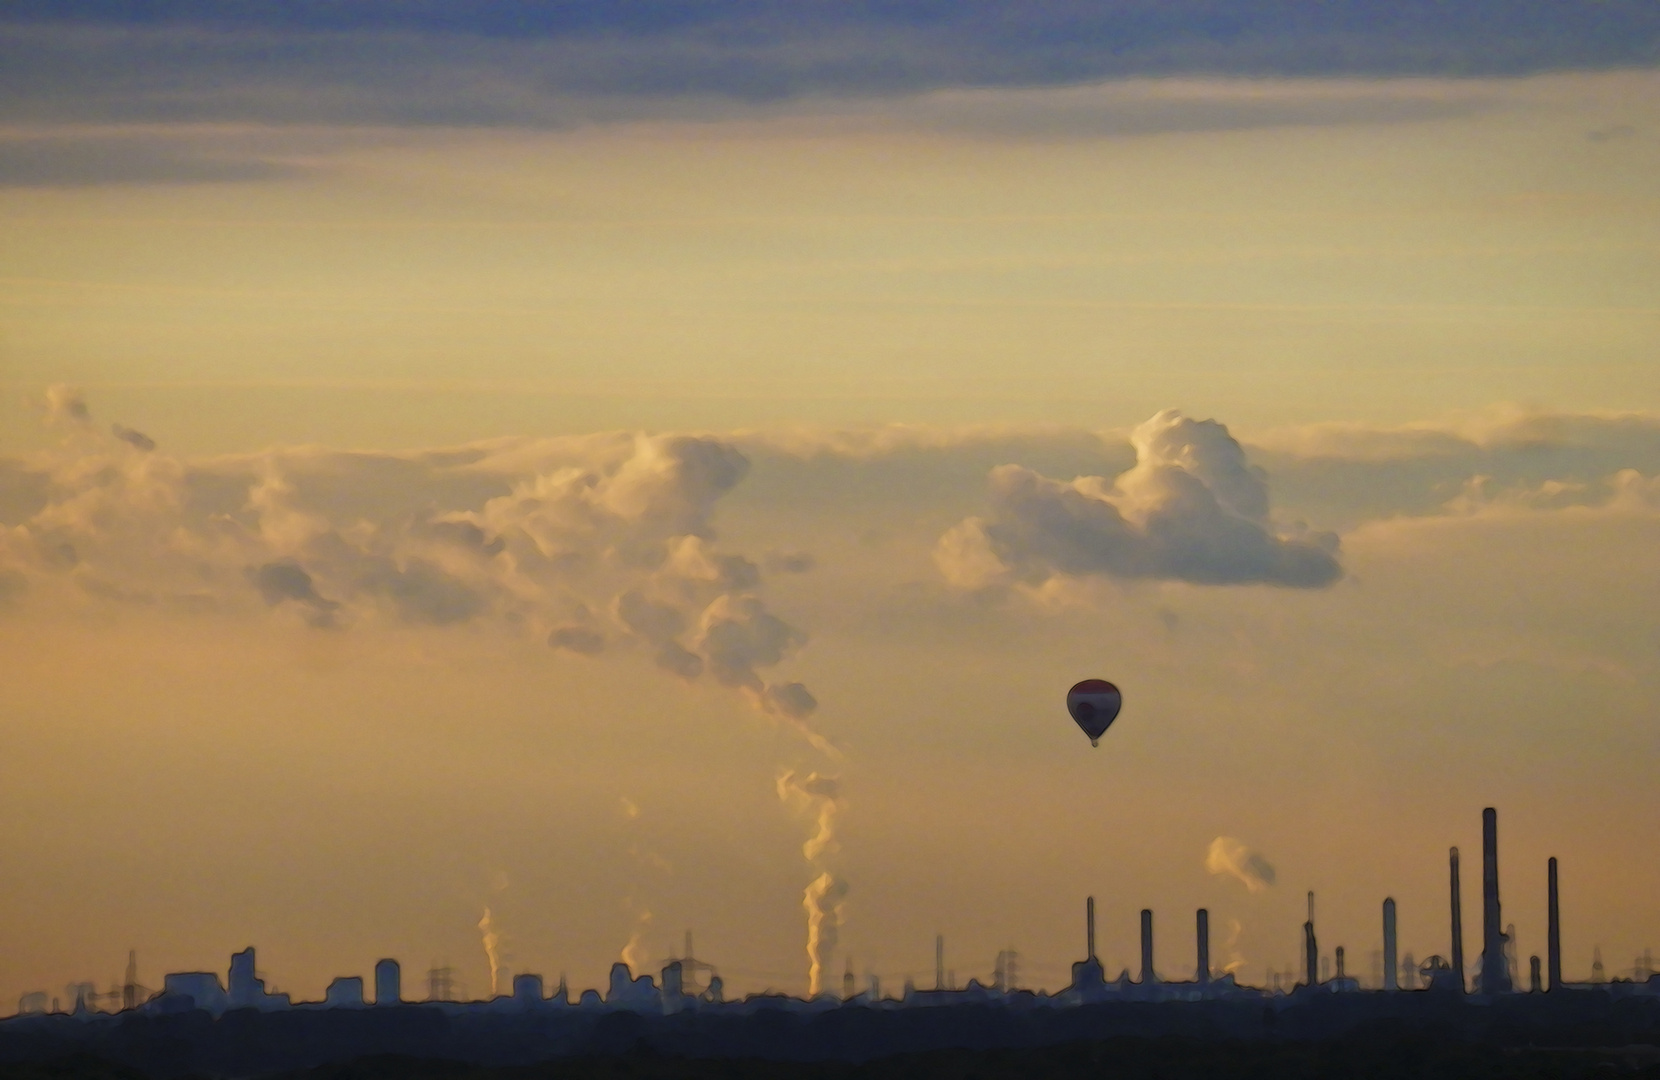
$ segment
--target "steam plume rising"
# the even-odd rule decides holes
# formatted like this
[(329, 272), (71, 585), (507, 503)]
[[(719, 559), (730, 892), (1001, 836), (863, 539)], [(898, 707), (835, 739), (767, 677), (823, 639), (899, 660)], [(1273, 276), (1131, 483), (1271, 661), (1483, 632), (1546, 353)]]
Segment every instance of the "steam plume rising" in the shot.
[(637, 974), (645, 968), (644, 938), (646, 930), (653, 918), (652, 913), (646, 909), (641, 909), (638, 914), (636, 926), (620, 954), (619, 959), (629, 967), (630, 971)]
[(1210, 845), (1206, 859), (1206, 868), (1212, 875), (1228, 875), (1238, 879), (1251, 893), (1258, 893), (1274, 885), (1276, 875), (1274, 867), (1259, 853), (1252, 850), (1235, 837), (1216, 837)]
[(490, 970), (490, 984), (492, 997), (499, 995), (499, 950), (500, 936), (495, 930), (490, 909), (486, 907), (478, 926), (482, 935), (482, 944), (487, 956)]
[(803, 777), (791, 770), (778, 777), (777, 788), (780, 800), (812, 816), (816, 830), (803, 846), (803, 855), (818, 875), (805, 889), (803, 903), (807, 918), (807, 942), (809, 998), (821, 993), (823, 972), (829, 957), (837, 945), (839, 928), (844, 920), (848, 884), (830, 865), (839, 849), (835, 834), (836, 818), (843, 805), (838, 778), (811, 773)]
[(1238, 947), (1242, 932), (1242, 923), (1236, 919), (1229, 919), (1229, 934), (1224, 948), (1228, 955), (1228, 961), (1222, 970), (1227, 974), (1235, 974), (1244, 968), (1246, 959)]

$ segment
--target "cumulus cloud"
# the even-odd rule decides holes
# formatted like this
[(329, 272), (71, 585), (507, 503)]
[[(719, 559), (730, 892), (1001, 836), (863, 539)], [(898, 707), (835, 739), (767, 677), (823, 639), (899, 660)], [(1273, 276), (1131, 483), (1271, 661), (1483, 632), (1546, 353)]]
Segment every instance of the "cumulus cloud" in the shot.
[(768, 686), (764, 692), (764, 700), (767, 708), (789, 718), (796, 719), (804, 718), (816, 709), (818, 702), (808, 689), (799, 681), (785, 684)]
[(249, 570), (249, 576), (269, 606), (276, 606), (291, 599), (309, 610), (308, 620), (319, 626), (332, 624), (332, 614), (340, 605), (323, 597), (317, 592), (312, 577), (295, 560), (286, 559), (267, 563)]
[(606, 643), (603, 635), (586, 627), (578, 626), (560, 626), (551, 631), (548, 637), (548, 643), (551, 647), (585, 655), (597, 655), (603, 651)]
[(772, 552), (767, 555), (765, 561), (766, 569), (773, 572), (788, 573), (808, 573), (817, 566), (815, 557), (810, 552)]
[(699, 650), (707, 660), (711, 674), (724, 685), (759, 691), (763, 684), (755, 668), (776, 665), (789, 652), (804, 642), (805, 636), (771, 613), (753, 596), (722, 595), (709, 605), (704, 614), (698, 638)]
[(114, 436), (118, 439), (143, 452), (154, 451), (157, 447), (156, 442), (144, 433), (125, 427), (119, 424), (113, 424), (111, 429)]
[(1207, 871), (1213, 875), (1234, 877), (1253, 893), (1262, 892), (1274, 885), (1276, 877), (1275, 869), (1261, 854), (1252, 850), (1236, 838), (1221, 836), (1212, 841), (1207, 853), (1205, 863)]
[(54, 387), (46, 400), (53, 422), (72, 430), (62, 445), (25, 464), (0, 462), (1, 567), (7, 570), (7, 594), (41, 591), (41, 603), (77, 595), (195, 608), (295, 610), (314, 626), (367, 629), (380, 621), (442, 627), (483, 622), (546, 642), (555, 652), (589, 655), (632, 647), (683, 679), (712, 678), (815, 739), (800, 723), (817, 702), (799, 682), (770, 686), (764, 674), (801, 648), (807, 636), (766, 606), (760, 562), (721, 546), (712, 521), (717, 504), (746, 476), (750, 460), (735, 444), (711, 437), (604, 434), (579, 438), (510, 441), (410, 454), (335, 453), (310, 447), (201, 461), (163, 454), (149, 438), (116, 425), (108, 434), (91, 425), (85, 397), (68, 387)]
[(1270, 520), (1267, 482), (1223, 425), (1167, 409), (1136, 428), (1131, 436), (1137, 464), (1111, 482), (1092, 475), (1062, 483), (1019, 465), (1001, 465), (990, 474), (991, 511), (985, 516), (968, 518), (942, 536), (935, 551), (936, 563), (951, 583), (969, 589), (1012, 583), (1039, 585), (1056, 576), (1146, 578), (1213, 584), (1261, 583), (1294, 587), (1321, 587), (1341, 577), (1335, 534), (1283, 531)]
[(84, 424), (90, 422), (90, 411), (83, 394), (75, 388), (62, 384), (56, 384), (46, 390), (46, 402), (49, 418), (56, 421), (66, 421), (77, 424)]

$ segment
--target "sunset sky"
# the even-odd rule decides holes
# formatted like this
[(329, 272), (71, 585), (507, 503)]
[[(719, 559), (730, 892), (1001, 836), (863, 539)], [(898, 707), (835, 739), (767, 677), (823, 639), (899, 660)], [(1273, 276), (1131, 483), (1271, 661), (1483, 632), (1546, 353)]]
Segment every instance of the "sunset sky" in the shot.
[[(845, 970), (931, 986), (936, 932), (960, 984), (1016, 948), (1024, 984), (1059, 989), (1083, 948), (1083, 896), (1095, 895), (1108, 973), (1135, 964), (1138, 909), (1155, 909), (1163, 975), (1192, 975), (1194, 907), (1211, 909), (1212, 957), (1254, 984), (1296, 962), (1307, 890), (1318, 894), (1320, 944), (1370, 979), (1383, 897), (1398, 901), (1403, 952), (1446, 954), (1446, 848), (1479, 861), (1481, 808), (1498, 807), (1505, 909), (1522, 958), (1544, 951), (1545, 858), (1561, 859), (1566, 974), (1626, 973), (1660, 928), (1660, 16), (1650, 4), (1152, 2), (954, 3), (111, 3), (8, 3), (0, 24), (0, 1008), (25, 992), (117, 977), (134, 947), (146, 986), (256, 944), (266, 980), (304, 999), (393, 955), (414, 998), (440, 962), (476, 997), (491, 990), (481, 917), (500, 934), (497, 969), (598, 986), (619, 957), (654, 972), (690, 931), (733, 990), (808, 990), (810, 921), (825, 988)], [(1124, 713), (1094, 751), (1064, 711), (1066, 688), (1090, 676), (1122, 687)], [(1218, 837), (1272, 865), (1272, 883), (1206, 865)], [(1464, 873), (1469, 968), (1480, 951), (1479, 873)]]

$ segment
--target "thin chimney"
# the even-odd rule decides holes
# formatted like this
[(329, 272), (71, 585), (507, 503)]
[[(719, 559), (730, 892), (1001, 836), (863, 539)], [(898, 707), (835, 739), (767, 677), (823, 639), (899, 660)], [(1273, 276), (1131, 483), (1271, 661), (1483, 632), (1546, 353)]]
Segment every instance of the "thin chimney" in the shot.
[(1314, 925), (1314, 894), (1311, 890), (1308, 894), (1308, 918), (1304, 925), (1305, 937), (1306, 985), (1313, 987), (1319, 985), (1318, 951)]
[(1093, 896), (1089, 896), (1086, 900), (1086, 959), (1094, 960), (1096, 955), (1095, 942), (1095, 913)]
[(1383, 902), (1383, 943), (1384, 991), (1398, 991), (1397, 953), (1396, 905), (1392, 898), (1386, 898)]
[(941, 990), (945, 989), (944, 953), (943, 934), (936, 934), (936, 973), (935, 990)]
[(1140, 981), (1144, 984), (1149, 984), (1155, 981), (1153, 958), (1153, 914), (1151, 909), (1142, 909), (1141, 914), (1141, 974)]
[(1197, 957), (1196, 980), (1200, 985), (1208, 984), (1210, 977), (1208, 910), (1200, 907), (1197, 911)]
[(1459, 865), (1459, 853), (1457, 847), (1452, 847), (1449, 854), (1450, 869), (1451, 917), (1451, 967), (1461, 993), (1465, 988), (1465, 976), (1462, 929)]
[(1551, 857), (1548, 862), (1548, 941), (1547, 945), (1549, 990), (1555, 990), (1562, 985), (1561, 965), (1560, 922), (1558, 888), (1558, 865), (1556, 857)]
[(1508, 993), (1512, 988), (1504, 946), (1505, 941), (1499, 893), (1496, 810), (1490, 807), (1483, 810), (1483, 951), (1481, 969), (1481, 986), (1483, 994)]

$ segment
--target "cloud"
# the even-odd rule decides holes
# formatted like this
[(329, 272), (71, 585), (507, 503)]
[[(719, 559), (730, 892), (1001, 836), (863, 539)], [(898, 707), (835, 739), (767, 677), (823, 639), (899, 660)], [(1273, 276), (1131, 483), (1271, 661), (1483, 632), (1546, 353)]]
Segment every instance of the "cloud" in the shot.
[(382, 557), (370, 560), (370, 567), (359, 580), (363, 590), (388, 598), (406, 621), (428, 623), (441, 626), (466, 621), (484, 610), (487, 602), (482, 594), (433, 563), (417, 558), (411, 559), (401, 566), (391, 558)]
[(48, 388), (45, 395), (49, 418), (54, 421), (84, 424), (90, 421), (90, 412), (84, 396), (79, 390), (59, 383)]
[(250, 577), (268, 605), (275, 606), (286, 600), (292, 600), (311, 609), (310, 618), (314, 625), (332, 625), (332, 612), (341, 605), (322, 597), (316, 590), (311, 576), (295, 561), (286, 559), (264, 564), (249, 571)]
[(811, 552), (770, 552), (765, 558), (764, 564), (767, 570), (776, 573), (808, 573), (816, 567), (816, 559)]
[[(893, 98), (959, 88), (1068, 86), (1095, 80), (1189, 75), (1288, 76), (1510, 75), (1651, 65), (1660, 37), (1660, 16), (1639, 0), (1563, 0), (1543, 7), (1488, 0), (1299, 6), (1235, 0), (1060, 2), (1011, 8), (991, 0), (921, 6), (801, 0), (783, 14), (775, 4), (752, 2), (706, 5), (537, 4), (526, 1), (486, 5), (397, 4), (125, 5), (8, 4), (0, 21), (0, 119), (11, 121), (253, 121), (275, 124), (566, 126), (606, 120), (710, 115), (804, 100)], [(159, 153), (139, 145), (126, 148), (125, 161), (87, 151), (37, 147), (19, 171), (69, 180), (100, 173), (186, 178), (270, 168), (259, 160)]]
[(1009, 582), (1038, 586), (1057, 576), (1147, 578), (1207, 584), (1261, 583), (1293, 587), (1322, 587), (1341, 578), (1335, 534), (1285, 535), (1270, 522), (1267, 483), (1261, 471), (1251, 468), (1240, 445), (1215, 420), (1197, 421), (1169, 409), (1137, 427), (1131, 436), (1137, 464), (1112, 482), (1090, 475), (1065, 484), (1018, 465), (1001, 465), (990, 474), (991, 511), (986, 517), (969, 517), (942, 536), (934, 552), (938, 566), (952, 584), (971, 590)]
[(767, 607), (760, 563), (720, 545), (713, 520), (716, 507), (747, 475), (750, 460), (734, 443), (713, 437), (611, 433), (576, 438), (517, 440), (404, 454), (339, 453), (308, 448), (199, 460), (163, 454), (147, 438), (118, 427), (107, 434), (91, 426), (85, 399), (69, 387), (56, 387), (47, 395), (50, 415), (71, 430), (63, 445), (28, 462), (0, 462), (0, 508), (11, 523), (0, 531), (0, 566), (13, 566), (39, 603), (67, 602), (73, 597), (235, 611), (292, 607), (314, 626), (369, 632), (382, 621), (443, 628), (475, 623), (545, 642), (558, 653), (592, 655), (612, 648), (644, 654), (683, 679), (713, 678), (821, 745), (802, 722), (817, 702), (800, 682), (769, 686), (765, 675), (801, 647), (807, 636)]
[(153, 133), (138, 135), (82, 134), (69, 129), (48, 136), (0, 138), (0, 188), (81, 187), (93, 185), (182, 184), (264, 181), (298, 175), (299, 169), (251, 154), (199, 145), (207, 139), (185, 137), (187, 132), (159, 138)]
[(113, 435), (118, 439), (143, 452), (154, 451), (157, 447), (156, 442), (142, 432), (127, 428), (119, 424), (113, 424), (111, 430)]
[(1389, 426), (1348, 423), (1317, 423), (1273, 430), (1249, 440), (1252, 457), (1272, 470), (1276, 502), (1297, 514), (1319, 520), (1324, 527), (1346, 529), (1377, 518), (1435, 515), (1470, 493), (1473, 483), (1488, 493), (1538, 491), (1577, 485), (1589, 505), (1606, 497), (1608, 478), (1628, 467), (1650, 475), (1660, 473), (1660, 416), (1642, 413), (1565, 413), (1500, 406), (1436, 421)]
[(768, 709), (786, 717), (794, 719), (804, 718), (817, 708), (818, 702), (808, 689), (800, 682), (793, 682), (781, 685), (769, 685), (764, 692), (764, 702)]
[(584, 655), (597, 655), (603, 651), (606, 643), (603, 635), (586, 627), (578, 626), (561, 626), (551, 631), (548, 637), (548, 644), (552, 647)]
[(1274, 885), (1276, 876), (1274, 867), (1259, 853), (1252, 850), (1235, 838), (1223, 836), (1213, 840), (1208, 850), (1205, 862), (1208, 873), (1220, 876), (1230, 876), (1238, 880), (1252, 893), (1262, 892)]
[(775, 665), (805, 641), (805, 635), (770, 613), (756, 597), (721, 595), (705, 610), (697, 641), (700, 653), (705, 657), (711, 674), (724, 685), (760, 691), (762, 684), (755, 668)]

